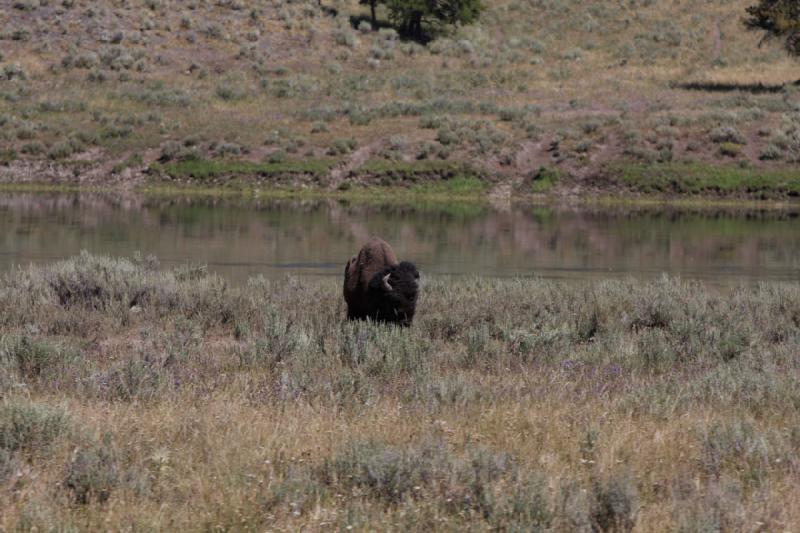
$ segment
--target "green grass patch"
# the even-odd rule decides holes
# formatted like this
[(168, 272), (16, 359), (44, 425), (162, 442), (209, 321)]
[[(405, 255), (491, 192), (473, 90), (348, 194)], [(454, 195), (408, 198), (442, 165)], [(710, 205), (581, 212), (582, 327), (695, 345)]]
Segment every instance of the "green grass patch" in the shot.
[(742, 152), (742, 145), (737, 143), (731, 142), (722, 142), (719, 147), (719, 153), (724, 156), (731, 157), (738, 157)]
[(137, 153), (132, 155), (125, 160), (119, 162), (112, 167), (112, 174), (118, 174), (123, 171), (127, 168), (139, 166), (143, 165), (143, 159), (141, 155)]
[[(475, 216), (485, 212), (489, 206), (484, 197), (478, 194), (455, 194), (444, 192), (430, 192), (425, 188), (375, 187), (354, 186), (345, 190), (332, 190), (320, 188), (239, 187), (235, 188), (222, 186), (216, 187), (190, 185), (186, 186), (167, 186), (157, 185), (137, 189), (141, 193), (150, 197), (196, 196), (201, 197), (239, 197), (247, 199), (332, 199), (360, 205), (389, 206), (405, 206), (413, 202), (414, 209), (418, 211), (431, 210), (452, 215)], [(0, 191), (23, 192), (51, 192), (51, 189), (16, 186), (12, 188), (0, 184)]]
[(718, 166), (700, 163), (686, 162), (648, 165), (621, 164), (608, 167), (610, 177), (635, 190), (648, 193), (703, 194), (739, 195), (755, 196), (767, 198), (800, 196), (800, 174), (794, 169), (769, 170), (728, 166)]
[(484, 178), (483, 172), (463, 163), (443, 161), (396, 162), (380, 160), (372, 160), (367, 162), (358, 169), (358, 173), (377, 177), (381, 186), (389, 186), (407, 184), (411, 185), (410, 190), (415, 193), (432, 194), (442, 193), (446, 194), (469, 195), (484, 192), (489, 189), (489, 183)]
[(429, 161), (416, 161), (412, 162), (398, 161), (390, 161), (377, 159), (367, 161), (358, 169), (365, 172), (382, 173), (417, 174), (436, 173), (450, 173), (454, 174), (472, 170), (464, 164), (450, 161), (441, 161), (437, 160)]
[(478, 195), (485, 193), (489, 189), (490, 185), (485, 181), (474, 175), (462, 175), (443, 181), (418, 184), (412, 187), (412, 191), (416, 193), (435, 195), (439, 194), (460, 197)]
[(531, 192), (538, 193), (544, 193), (548, 192), (563, 178), (563, 174), (559, 170), (548, 167), (541, 167), (533, 177), (531, 185)]
[(270, 176), (286, 174), (307, 174), (318, 176), (326, 174), (337, 161), (333, 160), (309, 159), (269, 163), (261, 163), (245, 161), (219, 160), (209, 160), (197, 159), (152, 166), (153, 170), (166, 174), (174, 178), (190, 178), (200, 180), (206, 180), (226, 176), (245, 176), (249, 175)]
[(0, 165), (7, 165), (11, 162), (15, 161), (19, 157), (16, 151), (12, 149), (9, 150), (4, 150), (0, 151)]

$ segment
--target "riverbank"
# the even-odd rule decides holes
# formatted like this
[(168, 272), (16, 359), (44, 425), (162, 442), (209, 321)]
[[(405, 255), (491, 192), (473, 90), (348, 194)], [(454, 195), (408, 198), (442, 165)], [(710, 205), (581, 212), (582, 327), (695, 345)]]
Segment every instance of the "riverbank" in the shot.
[(279, 198), (326, 198), (381, 202), (485, 202), (637, 204), (733, 206), (766, 206), (779, 207), (795, 205), (800, 198), (800, 173), (791, 168), (768, 170), (743, 167), (705, 165), (691, 162), (645, 165), (633, 163), (613, 163), (582, 179), (545, 166), (527, 177), (493, 176), (468, 164), (440, 163), (375, 163), (363, 172), (351, 171), (347, 176), (333, 179), (330, 173), (336, 163), (323, 160), (263, 164), (246, 161), (214, 161), (195, 160), (169, 165), (156, 164), (129, 170), (124, 176), (104, 175), (97, 169), (86, 172), (49, 163), (45, 166), (29, 165), (0, 167), (0, 191), (37, 191), (136, 192), (150, 194), (182, 194), (220, 196), (245, 196)]
[(699, 285), (665, 278), (655, 282), (615, 281), (577, 285), (531, 280), (427, 279), (413, 327), (405, 331), (367, 323), (344, 324), (339, 280), (253, 281), (238, 289), (198, 266), (163, 271), (154, 259), (127, 260), (84, 255), (67, 261), (19, 270), (0, 280), (0, 500), (0, 528), (158, 529), (433, 529), (492, 528), (745, 529), (755, 522), (770, 530), (789, 530), (800, 522), (797, 477), (800, 440), (789, 430), (800, 422), (796, 356), (800, 334), (800, 294), (797, 284), (767, 284), (721, 293)]

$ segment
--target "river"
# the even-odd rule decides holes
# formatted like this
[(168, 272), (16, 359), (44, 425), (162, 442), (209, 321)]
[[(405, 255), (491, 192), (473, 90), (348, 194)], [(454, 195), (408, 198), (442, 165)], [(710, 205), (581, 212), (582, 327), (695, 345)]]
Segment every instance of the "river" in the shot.
[(92, 253), (127, 256), (137, 253), (157, 256), (163, 266), (200, 262), (236, 283), (258, 274), (268, 277), (299, 276), (341, 276), (346, 261), (372, 235), (381, 236), (395, 248), (398, 257), (416, 262), (423, 273), (440, 275), (535, 276), (552, 279), (591, 280), (632, 276), (651, 279), (663, 273), (720, 284), (776, 280), (800, 280), (800, 209), (702, 209), (516, 205), (503, 209), (477, 204), (362, 204), (331, 200), (259, 200), (76, 193), (3, 193), (0, 197), (0, 270), (6, 271), (17, 266), (47, 262), (88, 251)]

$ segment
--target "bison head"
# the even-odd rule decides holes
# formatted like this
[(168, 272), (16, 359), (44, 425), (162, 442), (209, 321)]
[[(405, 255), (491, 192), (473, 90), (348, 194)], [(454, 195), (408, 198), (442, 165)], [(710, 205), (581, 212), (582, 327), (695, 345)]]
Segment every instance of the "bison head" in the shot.
[(374, 318), (379, 321), (392, 322), (404, 326), (410, 326), (415, 312), (419, 286), (419, 272), (414, 264), (406, 261), (391, 266), (374, 275), (369, 284), (369, 291), (375, 298), (376, 305)]

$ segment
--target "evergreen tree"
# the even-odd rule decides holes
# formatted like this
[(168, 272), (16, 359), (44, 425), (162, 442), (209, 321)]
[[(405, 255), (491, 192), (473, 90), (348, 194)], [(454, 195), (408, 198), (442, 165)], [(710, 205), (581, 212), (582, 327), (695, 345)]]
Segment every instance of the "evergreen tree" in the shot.
[(762, 30), (766, 32), (764, 39), (775, 38), (784, 40), (785, 47), (790, 54), (800, 57), (800, 0), (760, 0), (758, 4), (747, 8), (748, 18), (744, 21), (747, 28)]
[(484, 8), (480, 0), (382, 0), (386, 3), (390, 13), (390, 17), (401, 33), (416, 39), (420, 39), (424, 37), (423, 25), (437, 26), (473, 23), (479, 16)]
[(371, 21), (374, 28), (377, 24), (376, 15), (376, 10), (379, 0), (361, 0), (358, 2), (362, 5), (369, 5), (371, 13)]

